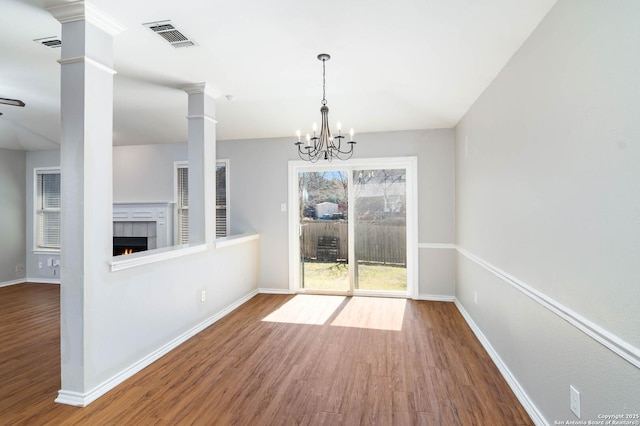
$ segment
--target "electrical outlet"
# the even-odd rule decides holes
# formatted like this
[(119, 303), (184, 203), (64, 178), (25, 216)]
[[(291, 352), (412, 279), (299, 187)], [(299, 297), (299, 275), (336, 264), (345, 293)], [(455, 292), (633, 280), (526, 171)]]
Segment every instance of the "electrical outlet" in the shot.
[(38, 262), (38, 268), (41, 269), (43, 268), (43, 262)]
[(205, 302), (206, 300), (206, 290), (202, 290), (201, 293), (201, 302)]
[(580, 417), (580, 394), (578, 390), (570, 384), (570, 409), (579, 419)]
[(287, 204), (285, 203), (281, 203), (280, 209), (281, 207), (281, 212), (286, 212), (287, 210)]

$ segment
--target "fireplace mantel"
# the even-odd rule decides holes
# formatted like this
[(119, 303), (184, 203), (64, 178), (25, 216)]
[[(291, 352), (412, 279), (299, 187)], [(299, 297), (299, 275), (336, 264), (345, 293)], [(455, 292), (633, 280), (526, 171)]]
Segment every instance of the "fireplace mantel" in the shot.
[(172, 246), (174, 243), (173, 232), (173, 215), (175, 203), (171, 202), (115, 202), (113, 205), (113, 220), (114, 224), (117, 222), (156, 222), (157, 248)]

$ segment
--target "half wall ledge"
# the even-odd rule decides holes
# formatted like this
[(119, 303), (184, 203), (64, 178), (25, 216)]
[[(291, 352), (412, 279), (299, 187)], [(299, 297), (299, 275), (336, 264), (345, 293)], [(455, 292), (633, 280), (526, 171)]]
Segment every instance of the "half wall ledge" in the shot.
[[(132, 254), (113, 257), (109, 264), (111, 272), (116, 272), (122, 270), (128, 269), (189, 255), (208, 250), (209, 244), (202, 244), (194, 245), (184, 244), (175, 246), (166, 247), (134, 253)], [(216, 239), (215, 248), (223, 248), (242, 244), (259, 239), (261, 234), (253, 233), (244, 233)]]
[(144, 265), (160, 262), (170, 259), (186, 256), (196, 253), (206, 251), (208, 247), (207, 243), (195, 245), (184, 244), (182, 245), (166, 247), (120, 256), (113, 257), (111, 262), (109, 262), (111, 272), (116, 272), (122, 270), (138, 267)]
[(221, 248), (241, 244), (251, 241), (260, 239), (260, 234), (254, 233), (244, 233), (242, 234), (238, 234), (220, 238), (216, 239), (215, 246), (217, 248)]

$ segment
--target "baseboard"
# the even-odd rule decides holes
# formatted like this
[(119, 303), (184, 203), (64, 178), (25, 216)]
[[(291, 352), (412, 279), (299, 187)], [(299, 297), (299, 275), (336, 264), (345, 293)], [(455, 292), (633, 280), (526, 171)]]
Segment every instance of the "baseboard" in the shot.
[(444, 302), (455, 302), (455, 298), (454, 296), (442, 295), (420, 294), (419, 294), (417, 299), (414, 300), (418, 300), (431, 301)]
[(287, 288), (288, 289), (271, 288), (259, 288), (257, 293), (264, 294), (294, 294)]
[(542, 414), (531, 400), (510, 370), (492, 346), (489, 341), (460, 302), (454, 298), (455, 305), (484, 348), (487, 352), (514, 393), (533, 421), (536, 425), (545, 426), (549, 425)]
[[(415, 300), (435, 301), (442, 302), (455, 302), (455, 296), (442, 295), (420, 294)], [(264, 294), (294, 294), (289, 289), (267, 288), (259, 288), (257, 293)], [(393, 293), (377, 292), (372, 292), (368, 291), (368, 292), (361, 294), (355, 294), (356, 296), (360, 296), (367, 295), (365, 296), (388, 297), (406, 297), (405, 295), (399, 296)]]
[(60, 284), (60, 279), (36, 278), (32, 278), (26, 277), (28, 278), (22, 278), (10, 281), (0, 282), (0, 287), (4, 287), (14, 285), (26, 283), (50, 284)]
[(27, 282), (27, 279), (25, 278), (21, 278), (19, 279), (9, 281), (1, 282), (0, 283), (0, 287), (4, 287), (14, 285), (21, 284)]
[(392, 298), (400, 298), (405, 299), (409, 298), (408, 294), (405, 292), (392, 291), (378, 290), (364, 290), (354, 289), (353, 296), (358, 297), (369, 297)]
[(31, 283), (52, 284), (61, 284), (61, 282), (59, 278), (55, 279), (51, 278), (31, 278), (27, 277), (26, 280), (27, 283)]
[(254, 290), (199, 324), (190, 329), (140, 360), (86, 393), (79, 393), (71, 391), (59, 390), (58, 396), (54, 402), (70, 405), (83, 407), (88, 405), (129, 378), (133, 376), (154, 362), (192, 337), (224, 317), (237, 308), (258, 294), (258, 290)]
[(69, 391), (59, 390), (58, 395), (54, 402), (62, 404), (80, 407), (85, 407), (88, 403), (85, 402), (85, 398), (83, 394), (76, 392)]

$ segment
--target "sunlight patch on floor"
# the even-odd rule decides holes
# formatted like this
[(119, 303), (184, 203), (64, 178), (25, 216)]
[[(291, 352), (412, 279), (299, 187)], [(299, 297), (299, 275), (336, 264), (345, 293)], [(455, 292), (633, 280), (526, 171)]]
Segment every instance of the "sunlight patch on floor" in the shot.
[(325, 324), (329, 318), (333, 315), (336, 310), (344, 301), (346, 297), (340, 296), (310, 295), (296, 295), (296, 296), (266, 317), (262, 321), (270, 322), (321, 325)]
[(341, 311), (337, 317), (330, 325), (334, 326), (351, 327), (384, 330), (401, 331), (406, 305), (406, 299), (392, 298), (362, 297), (352, 297), (348, 303)]
[[(406, 299), (398, 298), (364, 297), (351, 297), (324, 295), (304, 295), (298, 294), (266, 317), (261, 321), (270, 322), (313, 325), (325, 325), (334, 314), (336, 318), (329, 324), (333, 326), (361, 328), (379, 330), (401, 331), (402, 327), (406, 305)], [(346, 305), (342, 304), (348, 299)]]

